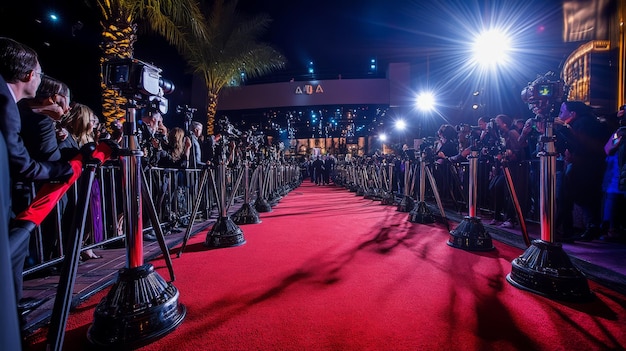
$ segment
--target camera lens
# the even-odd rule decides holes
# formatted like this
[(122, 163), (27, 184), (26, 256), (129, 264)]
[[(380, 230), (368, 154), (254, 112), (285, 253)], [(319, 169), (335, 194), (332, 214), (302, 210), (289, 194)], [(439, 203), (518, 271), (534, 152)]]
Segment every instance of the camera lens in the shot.
[(165, 79), (163, 78), (159, 78), (159, 87), (161, 87), (163, 91), (163, 94), (166, 95), (171, 93), (175, 90), (175, 86), (173, 82), (170, 80)]

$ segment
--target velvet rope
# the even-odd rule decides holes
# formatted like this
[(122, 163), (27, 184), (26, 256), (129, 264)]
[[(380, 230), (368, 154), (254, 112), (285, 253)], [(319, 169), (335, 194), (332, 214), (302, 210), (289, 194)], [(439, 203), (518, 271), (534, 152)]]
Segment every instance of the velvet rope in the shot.
[[(15, 220), (27, 221), (31, 222), (39, 226), (46, 217), (54, 208), (61, 198), (80, 176), (82, 172), (83, 162), (83, 156), (79, 154), (69, 161), (74, 174), (66, 181), (61, 183), (47, 183), (41, 187), (29, 207), (17, 216)], [(92, 158), (104, 162), (110, 158), (113, 151), (110, 146), (105, 143), (99, 143), (92, 154)]]

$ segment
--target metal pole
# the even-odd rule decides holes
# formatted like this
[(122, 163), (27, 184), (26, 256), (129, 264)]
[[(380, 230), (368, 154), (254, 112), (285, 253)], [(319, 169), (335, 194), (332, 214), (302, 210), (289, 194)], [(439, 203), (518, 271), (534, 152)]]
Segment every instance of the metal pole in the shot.
[(124, 140), (128, 153), (120, 158), (125, 185), (122, 189), (124, 204), (125, 232), (126, 236), (127, 268), (136, 268), (144, 264), (143, 253), (143, 234), (141, 188), (141, 159), (143, 152), (141, 151), (137, 137), (136, 110), (135, 106), (132, 106), (127, 109), (126, 121), (124, 124)]

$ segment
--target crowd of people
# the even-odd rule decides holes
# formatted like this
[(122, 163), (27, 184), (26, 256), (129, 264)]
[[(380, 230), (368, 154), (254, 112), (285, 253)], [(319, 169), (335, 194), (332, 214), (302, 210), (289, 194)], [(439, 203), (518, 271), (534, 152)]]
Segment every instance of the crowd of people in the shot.
[[(20, 317), (42, 304), (42, 300), (22, 298), (23, 268), (28, 262), (32, 228), (29, 224), (14, 220), (15, 215), (28, 207), (39, 186), (49, 182), (65, 182), (73, 173), (69, 161), (77, 155), (86, 153), (94, 143), (104, 140), (119, 145), (123, 139), (123, 129), (119, 120), (105, 126), (90, 107), (72, 100), (70, 88), (61, 81), (44, 74), (36, 52), (27, 46), (8, 38), (0, 38), (0, 216), (0, 262), (3, 270), (1, 278), (14, 284), (3, 284), (0, 298), (9, 303), (4, 307), (17, 313), (3, 313), (3, 333), (9, 333), (19, 330)], [(620, 214), (624, 212), (626, 187), (625, 148), (623, 137), (626, 132), (624, 109), (599, 119), (588, 105), (577, 101), (563, 102), (558, 116), (553, 119), (556, 150), (560, 165), (557, 173), (556, 236), (558, 241), (594, 240), (623, 241), (625, 225)], [(479, 118), (475, 126), (464, 124), (456, 126), (445, 124), (438, 129), (436, 137), (422, 145), (419, 152), (429, 157), (435, 166), (435, 175), (440, 192), (453, 194), (465, 178), (457, 166), (466, 161), (473, 150), (479, 156), (479, 201), (493, 209), (493, 219), (490, 224), (510, 228), (516, 225), (516, 213), (503, 172), (506, 167), (510, 172), (524, 212), (538, 211), (540, 194), (532, 184), (538, 184), (539, 174), (528, 163), (544, 151), (541, 138), (546, 127), (545, 119), (515, 120), (503, 113), (491, 118)], [(262, 154), (253, 130), (248, 136), (237, 131), (238, 145), (228, 141), (234, 131), (226, 127), (224, 133), (203, 137), (203, 125), (192, 120), (185, 129), (178, 127), (166, 128), (159, 108), (148, 106), (141, 110), (141, 117), (137, 124), (138, 137), (143, 153), (142, 166), (172, 169), (200, 168), (204, 165), (231, 161), (236, 157), (254, 159), (254, 153)], [(304, 175), (318, 186), (331, 184), (338, 160), (332, 155), (316, 154), (303, 163)], [(89, 201), (91, 220), (84, 237), (96, 243), (102, 240), (103, 230), (99, 219), (100, 187), (95, 179)], [(395, 191), (403, 193), (404, 163), (409, 151), (405, 146), (402, 152), (387, 161), (395, 165)], [(58, 203), (64, 217), (73, 214), (76, 196), (69, 193)], [(46, 256), (63, 246), (60, 238), (44, 234)], [(582, 233), (576, 233), (574, 213), (576, 207), (583, 213), (584, 226)], [(83, 259), (98, 259), (100, 255), (92, 250), (84, 250)], [(51, 230), (53, 223), (47, 221), (41, 224), (41, 231)], [(144, 240), (156, 240), (154, 233), (144, 233)], [(70, 231), (71, 221), (65, 220), (62, 231)], [(183, 187), (187, 186), (182, 178), (178, 183)]]
[[(558, 167), (556, 173), (556, 204), (555, 233), (556, 240), (563, 242), (588, 241), (599, 239), (610, 241), (624, 241), (624, 228), (620, 215), (624, 210), (624, 185), (626, 173), (621, 172), (624, 162), (624, 147), (622, 140), (626, 125), (623, 108), (613, 114), (597, 117), (589, 106), (580, 101), (567, 101), (562, 103), (558, 116), (550, 120), (540, 116), (524, 120), (514, 120), (505, 114), (500, 114), (491, 119), (479, 118), (476, 126), (443, 124), (439, 129), (430, 153), (437, 166), (435, 172), (438, 188), (445, 193), (451, 179), (459, 179), (464, 177), (459, 167), (440, 167), (445, 164), (458, 165), (466, 160), (472, 150), (477, 152), (479, 160), (478, 182), (480, 203), (494, 212), (490, 224), (512, 229), (517, 223), (515, 207), (509, 192), (503, 170), (507, 168), (511, 175), (513, 186), (518, 196), (520, 209), (526, 214), (538, 213), (540, 200), (538, 167), (532, 167), (532, 160), (538, 161), (546, 140), (542, 141), (547, 121), (553, 124), (554, 142)], [(582, 215), (582, 227), (577, 226), (575, 215), (579, 211)]]
[[(94, 144), (103, 141), (119, 145), (123, 139), (123, 125), (118, 120), (106, 126), (90, 107), (72, 100), (70, 87), (61, 81), (44, 74), (37, 53), (29, 47), (10, 38), (0, 37), (0, 163), (1, 194), (0, 199), (0, 251), (3, 281), (12, 281), (12, 284), (4, 284), (0, 297), (6, 303), (3, 324), (3, 341), (2, 349), (20, 349), (20, 331), (27, 314), (41, 305), (45, 300), (22, 297), (23, 273), (25, 267), (39, 263), (40, 258), (33, 251), (34, 241), (31, 234), (36, 230), (30, 222), (15, 220), (16, 216), (28, 207), (41, 185), (52, 182), (66, 182), (74, 174), (69, 162), (78, 155), (89, 156)], [(210, 153), (201, 148), (215, 146), (203, 140), (201, 123), (191, 122), (187, 131), (177, 126), (168, 130), (163, 123), (163, 117), (158, 109), (148, 106), (141, 111), (137, 135), (144, 154), (141, 167), (157, 167), (181, 169), (200, 167), (207, 162), (204, 154)], [(88, 206), (88, 224), (82, 239), (95, 244), (103, 240), (101, 201), (100, 188), (97, 177), (93, 183)], [(59, 235), (53, 216), (49, 215), (38, 229), (42, 231), (43, 259), (62, 255), (68, 235)], [(60, 223), (62, 233), (70, 233), (78, 193), (69, 190), (57, 204), (62, 219)], [(89, 248), (81, 252), (81, 260), (97, 259), (102, 256)], [(154, 234), (144, 233), (144, 240), (155, 240)]]

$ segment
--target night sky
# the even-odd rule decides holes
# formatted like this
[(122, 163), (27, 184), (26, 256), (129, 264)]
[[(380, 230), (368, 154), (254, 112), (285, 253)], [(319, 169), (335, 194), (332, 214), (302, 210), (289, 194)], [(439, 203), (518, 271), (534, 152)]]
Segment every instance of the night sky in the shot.
[[(463, 72), (468, 53), (469, 33), (490, 23), (505, 22), (509, 31), (515, 33), (519, 42), (517, 61), (498, 78), (498, 87), (492, 88), (519, 99), (519, 91), (538, 74), (557, 69), (564, 59), (571, 51), (571, 44), (562, 43), (562, 15), (560, 1), (529, 0), (524, 2), (511, 0), (459, 1), (359, 0), (240, 0), (239, 5), (243, 13), (267, 12), (274, 20), (264, 39), (287, 57), (287, 68), (265, 79), (283, 80), (288, 78), (305, 79), (308, 62), (313, 61), (315, 70), (319, 77), (349, 77), (366, 74), (370, 58), (376, 58), (381, 70), (390, 62), (413, 62), (419, 71), (415, 85), (425, 85), (456, 94), (458, 86), (466, 86), (470, 90), (475, 88), (477, 78)], [(23, 0), (0, 5), (0, 35), (12, 37), (33, 47), (40, 55), (44, 72), (64, 81), (72, 88), (74, 100), (85, 103), (99, 110), (98, 63), (99, 24), (97, 9), (86, 6), (84, 0), (57, 1), (45, 0)], [(163, 68), (163, 76), (174, 81), (177, 86), (176, 92), (170, 97), (170, 104), (188, 104), (191, 79), (177, 53), (160, 38), (148, 34), (139, 37), (134, 56)], [(59, 20), (53, 23), (45, 16), (52, 11), (58, 12)]]

